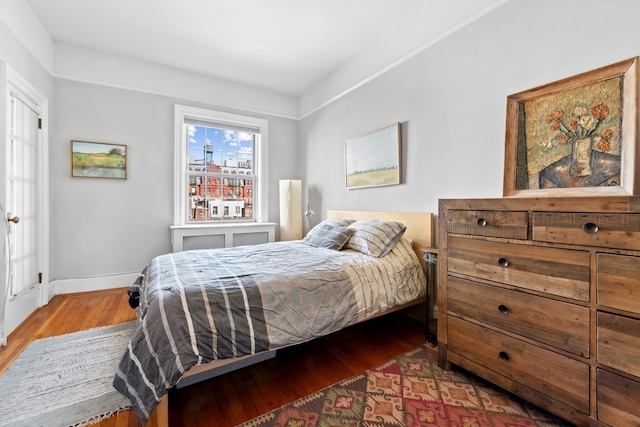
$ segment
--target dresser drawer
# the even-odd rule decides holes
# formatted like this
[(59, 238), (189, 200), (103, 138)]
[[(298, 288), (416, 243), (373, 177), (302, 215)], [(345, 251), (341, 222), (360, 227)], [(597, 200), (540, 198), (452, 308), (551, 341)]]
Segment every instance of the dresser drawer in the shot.
[(512, 338), (491, 330), (448, 315), (448, 351), (486, 367), (518, 383), (542, 393), (583, 413), (589, 413), (589, 368), (587, 364)]
[(601, 363), (621, 371), (640, 376), (640, 320), (598, 311), (597, 316), (597, 361)]
[(640, 214), (622, 213), (567, 213), (545, 212), (533, 212), (533, 225), (532, 236), (533, 240), (551, 242), (571, 244), (635, 250), (640, 250)]
[(597, 254), (597, 303), (603, 305), (618, 309), (638, 313), (640, 314), (640, 257), (625, 256), (606, 254)]
[(599, 420), (613, 426), (640, 426), (640, 382), (634, 381), (598, 368), (597, 373), (597, 415)]
[(448, 272), (456, 273), (503, 283), (522, 288), (589, 302), (589, 253), (584, 251), (532, 246), (454, 237), (449, 237), (448, 242)]
[(585, 357), (589, 357), (589, 308), (566, 303), (482, 284), (454, 277), (448, 277), (447, 310), (457, 315), (470, 318), (505, 330)]
[(521, 239), (527, 239), (528, 235), (528, 213), (516, 211), (472, 211), (459, 210), (455, 211), (450, 211), (447, 216), (447, 232), (450, 233), (494, 237)]

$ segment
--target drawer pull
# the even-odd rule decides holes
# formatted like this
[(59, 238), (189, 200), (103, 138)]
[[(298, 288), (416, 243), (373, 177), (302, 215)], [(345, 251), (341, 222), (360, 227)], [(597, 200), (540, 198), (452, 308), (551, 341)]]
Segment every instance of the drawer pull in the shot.
[(483, 218), (479, 218), (477, 221), (477, 225), (481, 227), (483, 227), (487, 226), (487, 221)]
[(508, 314), (508, 307), (503, 304), (500, 304), (498, 307), (499, 312), (503, 314)]
[(509, 360), (509, 356), (506, 352), (502, 351), (500, 352), (499, 353), (499, 357), (503, 360), (507, 361)]
[(585, 223), (582, 228), (584, 232), (588, 233), (589, 234), (594, 234), (598, 232), (599, 228), (597, 225), (597, 224), (589, 222), (590, 223)]
[(499, 258), (498, 260), (498, 264), (503, 267), (506, 267), (510, 264), (509, 263), (505, 258)]

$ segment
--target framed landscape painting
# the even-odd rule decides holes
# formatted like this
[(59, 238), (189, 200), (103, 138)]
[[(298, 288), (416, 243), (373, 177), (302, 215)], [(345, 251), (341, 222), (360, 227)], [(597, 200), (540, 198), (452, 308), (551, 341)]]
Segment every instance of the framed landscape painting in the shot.
[(345, 154), (346, 188), (351, 189), (400, 184), (401, 168), (400, 162), (401, 156), (401, 130), (400, 123), (396, 123), (374, 132), (345, 141)]
[(71, 176), (75, 178), (102, 178), (123, 179), (127, 178), (127, 145), (81, 141), (71, 140)]
[(507, 100), (507, 116), (505, 150), (505, 168), (503, 196), (633, 195), (638, 191), (637, 161), (638, 79), (638, 57), (637, 57), (509, 96)]

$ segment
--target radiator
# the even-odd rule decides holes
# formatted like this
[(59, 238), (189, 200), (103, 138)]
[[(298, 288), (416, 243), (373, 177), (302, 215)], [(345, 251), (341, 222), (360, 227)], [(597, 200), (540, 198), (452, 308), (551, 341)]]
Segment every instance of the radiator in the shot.
[(240, 225), (232, 224), (227, 224), (212, 226), (175, 226), (171, 227), (172, 252), (199, 249), (211, 249), (240, 246), (261, 244), (275, 241), (275, 223), (252, 223)]

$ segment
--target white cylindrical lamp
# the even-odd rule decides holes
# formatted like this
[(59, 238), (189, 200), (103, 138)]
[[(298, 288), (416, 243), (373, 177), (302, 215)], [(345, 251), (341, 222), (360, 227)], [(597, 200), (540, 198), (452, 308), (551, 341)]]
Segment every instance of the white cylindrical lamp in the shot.
[(293, 240), (298, 240), (302, 238), (302, 207), (301, 184), (301, 180), (279, 180), (280, 190), (280, 241)]

